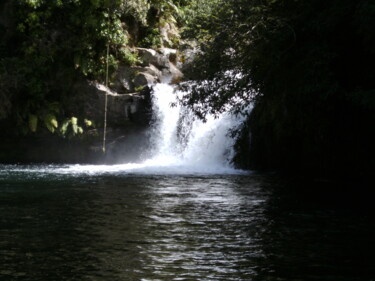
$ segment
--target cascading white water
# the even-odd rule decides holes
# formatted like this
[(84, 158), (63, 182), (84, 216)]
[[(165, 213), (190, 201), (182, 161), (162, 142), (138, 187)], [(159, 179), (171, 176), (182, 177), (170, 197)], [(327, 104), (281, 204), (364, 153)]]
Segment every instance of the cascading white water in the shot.
[[(225, 113), (216, 118), (213, 116), (207, 116), (206, 123), (199, 120), (187, 109), (182, 107), (176, 102), (178, 95), (183, 95), (183, 92), (175, 92), (173, 87), (167, 84), (158, 84), (154, 86), (152, 99), (153, 103), (153, 107), (154, 121), (150, 131), (152, 147), (151, 152), (151, 158), (144, 162), (148, 165), (158, 165), (175, 169), (177, 168), (182, 171), (199, 172), (217, 172), (234, 171), (231, 162), (234, 153), (233, 148), (234, 140), (228, 134), (229, 130), (238, 127), (243, 121), (243, 117), (233, 115)], [(173, 102), (175, 107), (170, 107)]]

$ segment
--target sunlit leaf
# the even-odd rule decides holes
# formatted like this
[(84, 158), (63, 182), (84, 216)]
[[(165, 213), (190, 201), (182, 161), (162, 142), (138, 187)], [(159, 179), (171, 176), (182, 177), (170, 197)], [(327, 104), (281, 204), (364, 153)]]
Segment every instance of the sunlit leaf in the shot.
[(71, 120), (72, 125), (77, 125), (78, 121), (79, 120), (75, 117), (72, 117)]
[(84, 119), (84, 122), (87, 127), (93, 126), (92, 125), (92, 121), (87, 119)]
[(73, 124), (72, 122), (72, 129), (74, 134), (77, 134), (78, 132), (78, 125), (77, 124)]
[(48, 130), (52, 133), (53, 133), (56, 131), (54, 130), (58, 128), (58, 122), (55, 116), (51, 114), (46, 114), (44, 118), (44, 123)]
[(45, 123), (46, 126), (48, 130), (52, 133), (54, 133), (55, 132), (55, 128), (49, 123)]
[(64, 136), (66, 134), (68, 127), (71, 122), (71, 121), (72, 120), (68, 119), (64, 121), (60, 129), (61, 134)]

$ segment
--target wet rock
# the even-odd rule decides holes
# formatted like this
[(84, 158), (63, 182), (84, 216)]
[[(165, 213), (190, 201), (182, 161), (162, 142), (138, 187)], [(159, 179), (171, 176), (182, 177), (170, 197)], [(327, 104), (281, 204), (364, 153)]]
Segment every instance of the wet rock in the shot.
[(150, 65), (146, 67), (141, 70), (140, 71), (148, 74), (154, 76), (156, 81), (159, 82), (161, 81), (162, 76), (162, 72), (157, 68), (153, 65)]
[(135, 89), (146, 86), (154, 84), (157, 82), (157, 78), (156, 76), (152, 76), (151, 74), (143, 72), (139, 72), (134, 79), (133, 84), (134, 82)]

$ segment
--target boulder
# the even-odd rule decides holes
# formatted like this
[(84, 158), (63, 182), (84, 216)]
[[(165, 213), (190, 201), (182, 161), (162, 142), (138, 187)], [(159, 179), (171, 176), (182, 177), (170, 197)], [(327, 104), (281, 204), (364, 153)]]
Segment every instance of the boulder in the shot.
[(141, 72), (137, 74), (133, 81), (135, 88), (136, 89), (140, 87), (148, 86), (156, 83), (157, 81), (157, 77), (145, 72)]
[(162, 76), (162, 72), (157, 68), (153, 65), (152, 64), (148, 66), (140, 70), (140, 71), (148, 74), (154, 76), (158, 83), (159, 81), (160, 83)]
[(151, 64), (150, 65), (141, 67), (134, 67), (132, 68), (134, 73), (134, 78), (140, 73), (145, 73), (149, 75), (153, 76), (156, 82), (160, 82), (160, 81), (162, 77), (162, 71), (158, 69), (158, 68)]
[(182, 78), (184, 76), (182, 72), (172, 63), (170, 62), (168, 68), (163, 69), (162, 73), (165, 80), (164, 82), (170, 83), (174, 84), (179, 82)]
[[(169, 48), (161, 48), (157, 51), (152, 49), (138, 48), (139, 53), (144, 66), (146, 67), (138, 70), (142, 73), (139, 73), (134, 81), (138, 85), (134, 87), (136, 87), (153, 84), (153, 83), (162, 81), (169, 83), (175, 83), (181, 80), (183, 74), (176, 65), (178, 62), (178, 55), (177, 50)], [(153, 81), (149, 75), (154, 76), (154, 80)]]
[(179, 52), (179, 56), (176, 64), (178, 69), (180, 69), (183, 73), (188, 74), (188, 73), (197, 54), (199, 54), (199, 50), (195, 41), (184, 41), (184, 44)]
[(158, 50), (164, 57), (168, 58), (169, 61), (176, 65), (177, 63), (177, 51), (176, 49), (166, 48), (162, 48)]
[(112, 88), (118, 93), (121, 94), (135, 92), (137, 87), (141, 87), (160, 82), (161, 81), (162, 73), (158, 68), (151, 64), (144, 67), (136, 66), (131, 67), (122, 65), (117, 70), (115, 82)]
[(152, 49), (141, 48), (137, 48), (143, 66), (153, 65), (157, 67), (159, 69), (167, 68), (168, 67), (169, 59), (156, 51)]

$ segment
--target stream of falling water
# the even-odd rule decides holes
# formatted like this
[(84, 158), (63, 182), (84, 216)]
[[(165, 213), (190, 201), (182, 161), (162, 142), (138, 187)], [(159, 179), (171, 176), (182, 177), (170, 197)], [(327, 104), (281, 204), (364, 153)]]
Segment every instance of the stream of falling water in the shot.
[[(153, 106), (154, 121), (150, 131), (151, 135), (151, 157), (144, 162), (144, 165), (151, 167), (161, 166), (173, 169), (177, 168), (182, 172), (204, 172), (211, 173), (234, 172), (231, 161), (234, 155), (234, 139), (229, 136), (229, 130), (239, 127), (244, 119), (227, 113), (221, 114), (217, 119), (213, 116), (208, 116), (206, 122), (197, 119), (191, 111), (176, 103), (177, 97), (184, 94), (181, 92), (175, 92), (172, 86), (165, 84), (158, 84), (154, 87), (152, 96)], [(171, 107), (172, 102), (177, 105)]]

